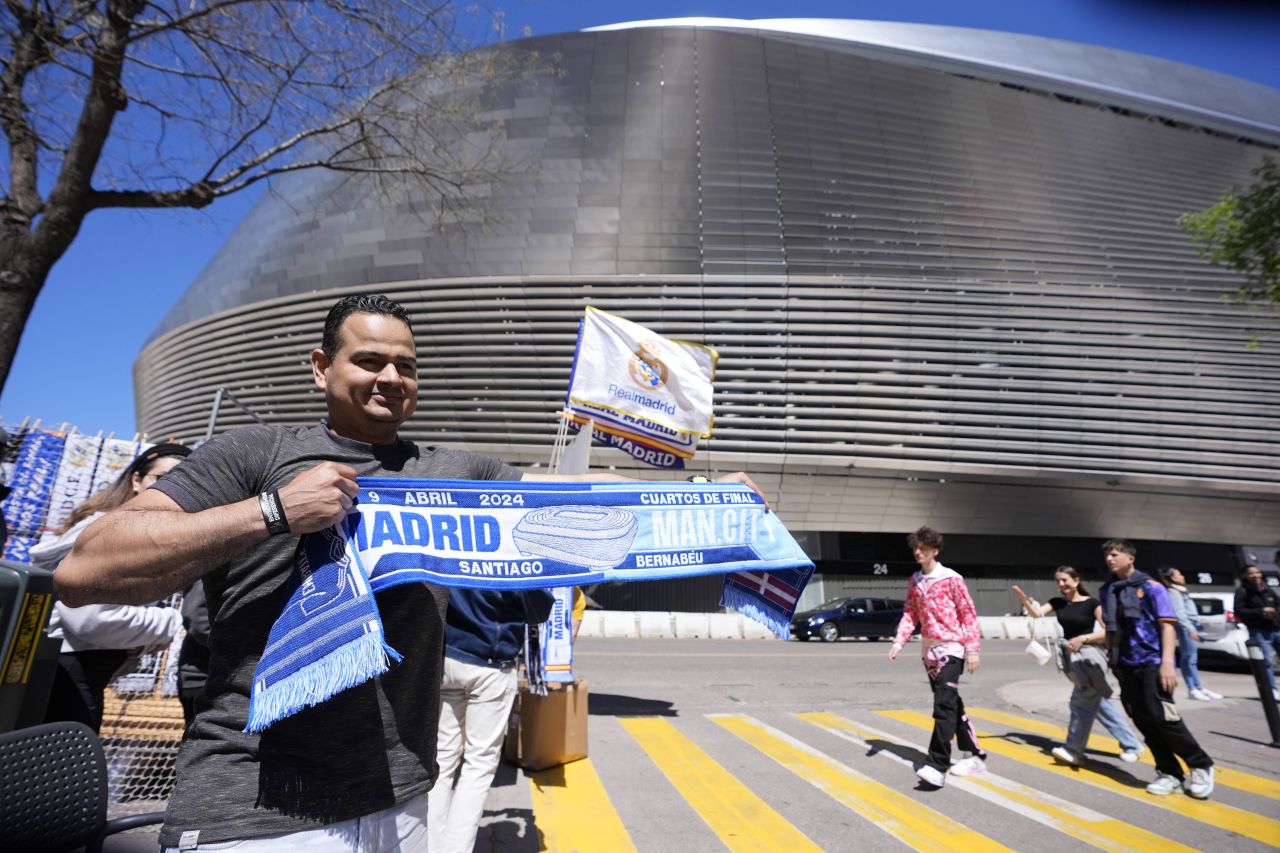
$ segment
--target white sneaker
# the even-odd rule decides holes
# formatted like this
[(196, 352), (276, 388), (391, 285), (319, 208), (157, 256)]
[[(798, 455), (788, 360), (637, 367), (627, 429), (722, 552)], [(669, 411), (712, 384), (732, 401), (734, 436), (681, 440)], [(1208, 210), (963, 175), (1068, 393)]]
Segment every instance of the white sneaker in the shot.
[(1063, 763), (1074, 766), (1080, 764), (1080, 757), (1069, 750), (1064, 746), (1052, 748), (1051, 754), (1055, 759)]
[(1273, 698), (1278, 702), (1280, 702), (1280, 688), (1275, 688), (1277, 689), (1273, 689)]
[(1156, 779), (1146, 787), (1148, 793), (1158, 796), (1166, 796), (1171, 794), (1182, 786), (1182, 781), (1171, 775), (1158, 773)]
[(1211, 700), (1220, 700), (1224, 698), (1223, 694), (1218, 693), (1207, 688), (1201, 688), (1202, 692), (1206, 694)]
[(1119, 756), (1124, 763), (1134, 763), (1138, 762), (1140, 755), (1140, 750), (1123, 750)]
[(1207, 692), (1199, 688), (1193, 688), (1189, 690), (1190, 698), (1195, 700), (1204, 701), (1210, 701), (1212, 698)]
[(945, 782), (945, 777), (943, 773), (930, 765), (925, 764), (916, 770), (917, 777), (926, 783), (935, 787), (940, 788), (944, 786)]
[(1207, 799), (1214, 789), (1214, 769), (1211, 765), (1208, 769), (1196, 768), (1192, 769), (1189, 777), (1184, 784), (1184, 790), (1189, 796), (1199, 799)]
[(973, 775), (979, 775), (987, 772), (987, 768), (983, 759), (977, 756), (971, 756), (956, 763), (951, 766), (949, 772), (953, 775), (961, 777)]

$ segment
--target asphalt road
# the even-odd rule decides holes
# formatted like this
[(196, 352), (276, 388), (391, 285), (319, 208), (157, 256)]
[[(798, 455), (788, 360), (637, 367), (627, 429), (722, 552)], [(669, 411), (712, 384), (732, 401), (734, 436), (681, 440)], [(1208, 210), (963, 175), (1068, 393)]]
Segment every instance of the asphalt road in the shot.
[(962, 692), (990, 754), (988, 778), (934, 790), (919, 785), (912, 771), (928, 743), (930, 695), (914, 644), (891, 664), (885, 642), (800, 643), (763, 640), (581, 639), (575, 653), (575, 673), (589, 682), (589, 760), (533, 775), (504, 764), (489, 797), (477, 850), (511, 853), (549, 849), (669, 851), (762, 850), (900, 851), (905, 849), (1012, 850), (1179, 849), (1259, 851), (1280, 846), (1280, 750), (1273, 749), (1252, 677), (1240, 672), (1202, 672), (1206, 686), (1228, 696), (1217, 703), (1192, 702), (1179, 686), (1177, 704), (1192, 731), (1224, 772), (1208, 805), (1179, 794), (1156, 799), (1142, 789), (1155, 773), (1149, 764), (1125, 765), (1104, 747), (1085, 770), (1056, 767), (1046, 753), (1059, 742), (1051, 727), (1066, 725), (1069, 684), (1051, 665), (1042, 669), (1021, 651), (1026, 641), (987, 641), (981, 671), (962, 680)]

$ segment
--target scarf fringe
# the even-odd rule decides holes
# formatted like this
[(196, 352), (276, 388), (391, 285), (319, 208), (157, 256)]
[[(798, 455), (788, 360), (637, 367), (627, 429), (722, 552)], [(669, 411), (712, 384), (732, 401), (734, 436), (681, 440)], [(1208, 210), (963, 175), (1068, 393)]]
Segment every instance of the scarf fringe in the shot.
[(348, 643), (264, 689), (254, 691), (251, 701), (248, 723), (244, 731), (250, 734), (260, 733), (279, 720), (322, 702), (345, 690), (363, 683), (388, 671), (392, 663), (402, 661), (402, 656), (383, 641), (381, 633), (369, 632)]
[(746, 591), (726, 583), (722, 593), (721, 605), (730, 607), (767, 628), (777, 637), (784, 640), (790, 640), (790, 619), (778, 609), (762, 604), (761, 600)]

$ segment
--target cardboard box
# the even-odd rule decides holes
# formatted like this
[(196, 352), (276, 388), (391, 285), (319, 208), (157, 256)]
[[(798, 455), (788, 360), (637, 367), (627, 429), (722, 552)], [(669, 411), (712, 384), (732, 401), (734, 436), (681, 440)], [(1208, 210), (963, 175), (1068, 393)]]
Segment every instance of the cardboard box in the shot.
[(586, 680), (579, 679), (570, 684), (549, 684), (547, 696), (539, 696), (530, 692), (522, 685), (512, 711), (503, 752), (503, 759), (529, 770), (544, 770), (587, 757), (588, 721), (588, 689)]

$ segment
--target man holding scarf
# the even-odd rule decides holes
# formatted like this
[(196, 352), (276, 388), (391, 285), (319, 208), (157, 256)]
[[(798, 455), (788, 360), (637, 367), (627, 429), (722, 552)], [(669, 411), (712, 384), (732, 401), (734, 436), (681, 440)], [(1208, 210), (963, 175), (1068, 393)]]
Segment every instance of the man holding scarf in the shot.
[[(198, 850), (246, 840), (254, 851), (426, 850), (427, 794), (437, 779), (436, 750), (447, 590), (422, 583), (405, 584), (376, 597), (386, 642), (405, 653), (401, 663), (381, 677), (358, 684), (278, 722), (260, 734), (245, 735), (256, 668), (289, 588), (301, 535), (327, 530), (346, 518), (358, 493), (357, 477), (445, 479), (621, 481), (629, 478), (607, 474), (560, 476), (528, 474), (489, 456), (412, 443), (397, 434), (416, 408), (418, 366), (410, 318), (402, 306), (382, 296), (352, 296), (335, 303), (326, 320), (322, 345), (310, 353), (313, 381), (325, 397), (327, 420), (311, 427), (251, 426), (224, 432), (199, 449), (171, 476), (88, 528), (54, 575), (61, 597), (69, 607), (93, 603), (141, 603), (162, 598), (203, 578), (211, 620), (209, 677), (177, 759), (178, 778), (160, 836), (163, 849)], [(755, 486), (741, 473), (720, 479)], [(306, 605), (317, 610), (326, 606), (323, 594)]]
[[(1196, 799), (1207, 799), (1214, 789), (1214, 765), (1182, 721), (1172, 695), (1175, 688), (1176, 615), (1164, 585), (1135, 569), (1136, 547), (1126, 540), (1112, 539), (1102, 545), (1105, 561), (1114, 579), (1102, 587), (1100, 595), (1111, 665), (1120, 685), (1123, 706), (1141, 732), (1155, 760), (1157, 775), (1146, 791), (1157, 796), (1167, 796), (1180, 788)], [(1190, 776), (1185, 779), (1179, 758), (1190, 768)]]

